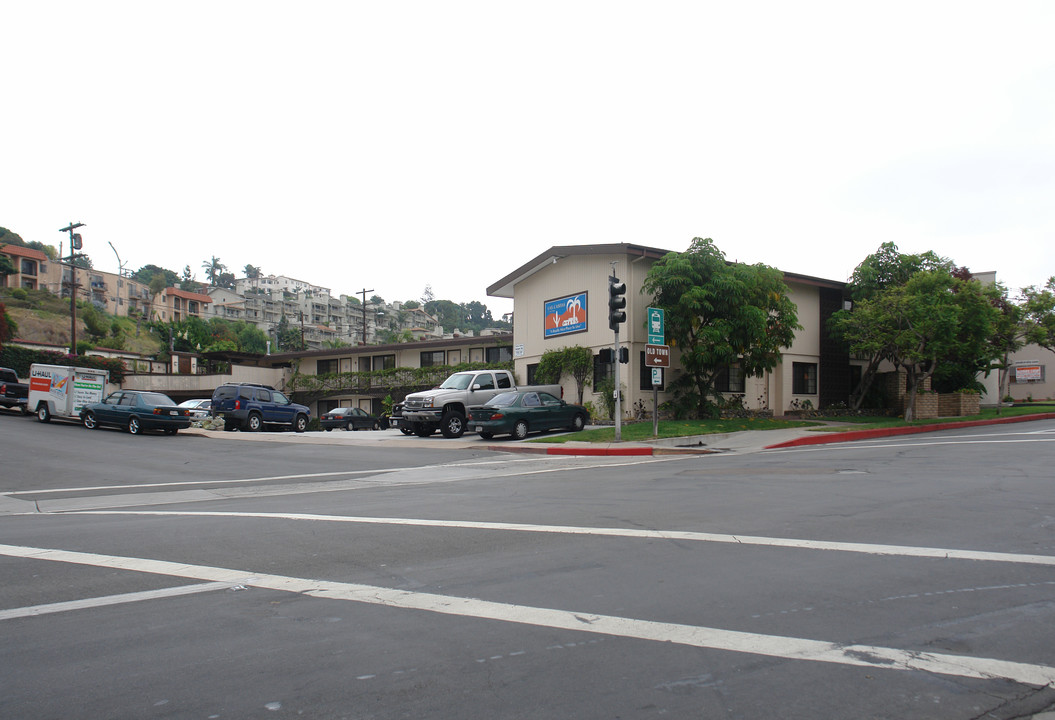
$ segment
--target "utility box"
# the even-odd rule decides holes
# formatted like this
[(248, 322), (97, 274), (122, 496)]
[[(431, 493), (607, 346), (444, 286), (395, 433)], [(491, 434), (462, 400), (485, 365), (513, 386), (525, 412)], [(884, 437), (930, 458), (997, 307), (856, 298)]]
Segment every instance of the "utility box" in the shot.
[(40, 422), (48, 422), (53, 417), (68, 419), (79, 419), (81, 411), (86, 405), (102, 401), (105, 394), (109, 376), (108, 371), (96, 369), (44, 364), (32, 364), (30, 370), (30, 383), (28, 405), (30, 411), (35, 412)]

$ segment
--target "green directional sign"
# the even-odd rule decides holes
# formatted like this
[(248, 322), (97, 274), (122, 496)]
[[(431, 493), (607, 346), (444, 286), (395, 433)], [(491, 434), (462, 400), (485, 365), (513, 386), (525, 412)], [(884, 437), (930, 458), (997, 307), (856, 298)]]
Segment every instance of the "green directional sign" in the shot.
[(647, 310), (648, 334), (648, 344), (655, 345), (665, 345), (665, 314), (663, 309), (659, 308), (649, 307)]

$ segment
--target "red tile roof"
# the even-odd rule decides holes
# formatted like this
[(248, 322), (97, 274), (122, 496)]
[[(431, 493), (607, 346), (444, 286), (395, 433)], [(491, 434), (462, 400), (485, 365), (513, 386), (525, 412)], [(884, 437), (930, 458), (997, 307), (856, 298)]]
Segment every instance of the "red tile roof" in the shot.
[(165, 289), (165, 294), (169, 296), (174, 296), (184, 298), (190, 300), (194, 300), (205, 303), (212, 303), (212, 298), (208, 295), (183, 290), (173, 287)]
[(44, 262), (49, 260), (48, 256), (43, 252), (36, 249), (10, 244), (0, 245), (0, 252), (12, 256), (18, 256), (33, 259)]

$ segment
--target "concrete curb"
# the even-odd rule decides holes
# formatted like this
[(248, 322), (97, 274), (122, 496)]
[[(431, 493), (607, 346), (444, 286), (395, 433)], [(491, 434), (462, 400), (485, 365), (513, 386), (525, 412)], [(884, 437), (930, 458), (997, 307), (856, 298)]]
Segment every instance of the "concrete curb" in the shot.
[(855, 431), (818, 433), (767, 446), (762, 449), (773, 449), (854, 441), (859, 440), (932, 432), (944, 430), (1013, 423), (1047, 419), (1055, 419), (1055, 413), (1041, 413), (988, 420), (951, 422), (917, 426), (911, 426)]

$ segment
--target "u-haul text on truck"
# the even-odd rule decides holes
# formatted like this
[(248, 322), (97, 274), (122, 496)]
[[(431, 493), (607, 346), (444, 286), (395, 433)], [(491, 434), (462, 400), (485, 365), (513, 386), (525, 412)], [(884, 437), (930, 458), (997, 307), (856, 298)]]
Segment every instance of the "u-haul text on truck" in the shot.
[(83, 406), (101, 401), (104, 397), (109, 376), (108, 371), (95, 369), (43, 364), (32, 364), (30, 370), (30, 381), (28, 407), (35, 412), (40, 422), (48, 422), (53, 417), (72, 419), (78, 419)]

